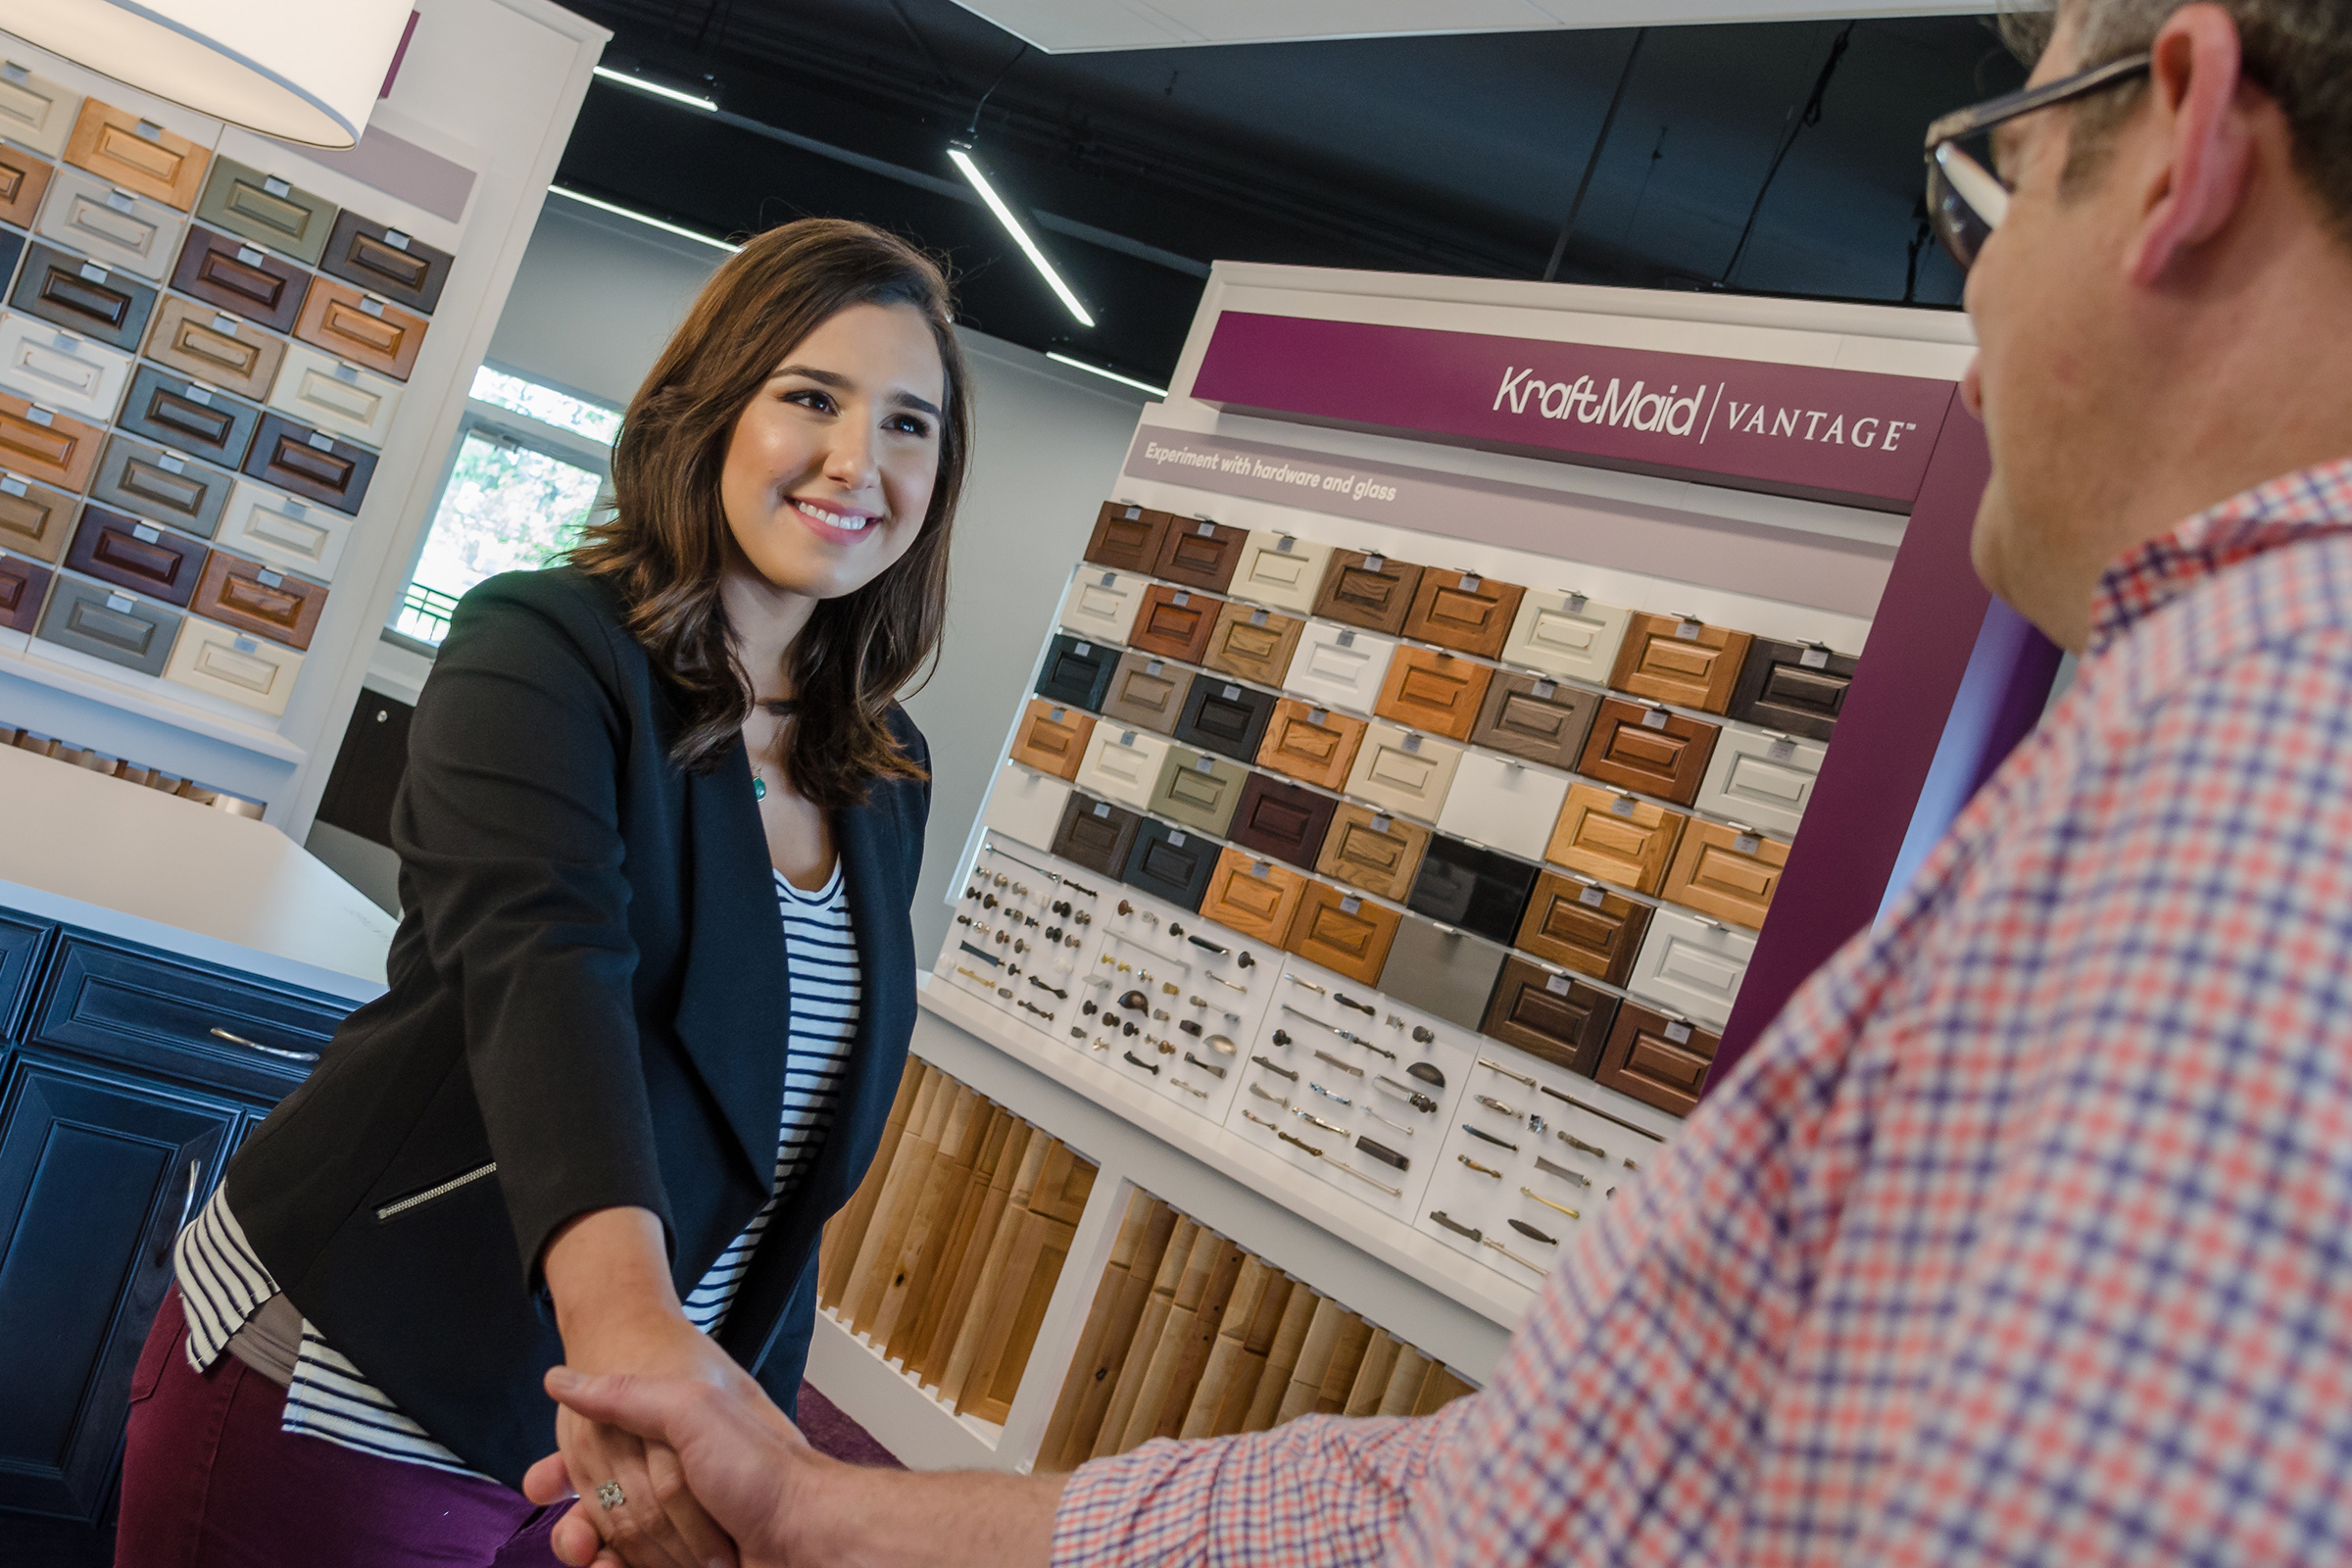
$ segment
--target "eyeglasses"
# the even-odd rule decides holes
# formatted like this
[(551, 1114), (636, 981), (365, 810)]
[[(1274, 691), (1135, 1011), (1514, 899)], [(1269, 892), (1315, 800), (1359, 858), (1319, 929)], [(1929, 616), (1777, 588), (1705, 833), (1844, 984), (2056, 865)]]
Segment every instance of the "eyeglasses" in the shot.
[(1985, 240), (2005, 218), (2012, 189), (1996, 172), (1988, 150), (1971, 152), (1967, 144), (1988, 149), (1990, 132), (2000, 124), (2132, 81), (2149, 73), (2152, 56), (2143, 52), (2036, 87), (2013, 93), (1944, 116), (1930, 125), (1926, 139), (1928, 208), (1939, 239), (1965, 271), (1972, 265)]

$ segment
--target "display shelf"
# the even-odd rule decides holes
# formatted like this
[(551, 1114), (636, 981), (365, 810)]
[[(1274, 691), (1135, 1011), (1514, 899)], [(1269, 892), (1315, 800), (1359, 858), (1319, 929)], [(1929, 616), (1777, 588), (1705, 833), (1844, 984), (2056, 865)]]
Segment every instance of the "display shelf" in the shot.
[(269, 726), (241, 720), (195, 703), (179, 701), (148, 684), (136, 687), (96, 672), (103, 666), (93, 660), (86, 668), (70, 649), (52, 653), (47, 645), (27, 645), (12, 650), (15, 656), (0, 665), (1, 672), (227, 744), (295, 768), (307, 762), (311, 752)]
[(885, 1447), (911, 1469), (1015, 1469), (1002, 1427), (952, 1411), (827, 1308), (817, 1311), (807, 1366), (807, 1380), (830, 1400), (849, 1412)]

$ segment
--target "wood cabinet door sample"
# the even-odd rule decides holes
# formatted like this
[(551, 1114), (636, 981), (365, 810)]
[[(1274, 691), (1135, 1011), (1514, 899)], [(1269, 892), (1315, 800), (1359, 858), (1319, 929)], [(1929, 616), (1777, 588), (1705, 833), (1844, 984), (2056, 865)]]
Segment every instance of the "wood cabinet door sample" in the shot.
[(1343, 786), (1366, 729), (1366, 722), (1299, 700), (1285, 698), (1275, 704), (1256, 757), (1257, 763), (1323, 789), (1337, 791)]
[(981, 821), (991, 832), (1042, 851), (1053, 851), (1073, 792), (1067, 782), (1031, 771), (1008, 762), (1000, 768), (981, 814)]
[(282, 715), (304, 662), (304, 655), (202, 618), (191, 618), (179, 635), (164, 672), (165, 679), (275, 715)]
[(1194, 672), (1163, 658), (1131, 650), (1119, 658), (1102, 704), (1102, 713), (1107, 721), (1127, 727), (1142, 727), (1163, 734), (1172, 733), (1194, 679)]
[(1346, 792), (1379, 807), (1434, 823), (1442, 811), (1462, 755), (1462, 748), (1380, 722), (1370, 724), (1347, 782)]
[(1281, 948), (1307, 886), (1307, 878), (1272, 860), (1251, 856), (1242, 849), (1227, 847), (1220, 856), (1199, 909), (1201, 915), (1245, 936)]
[(189, 300), (168, 297), (160, 301), (142, 353), (158, 364), (250, 399), (269, 397), (288, 345), (228, 315)]
[(1354, 551), (1333, 551), (1313, 608), (1314, 615), (1390, 635), (1398, 634), (1409, 612), (1423, 569), (1420, 565)]
[(176, 607), (188, 606), (208, 554), (205, 545), (135, 518), (91, 506), (86, 507), (63, 564), (72, 569)]
[(262, 416), (258, 409), (202, 383), (153, 366), (144, 366), (133, 380), (117, 421), (120, 427), (231, 469), (244, 460)]
[(1600, 699), (1594, 693), (1548, 678), (1504, 670), (1496, 671), (1468, 739), (1475, 744), (1562, 770), (1574, 769)]
[(1209, 668), (1271, 686), (1282, 685), (1305, 622), (1260, 608), (1230, 600), (1223, 606), (1209, 639), (1203, 662)]
[(1720, 1031), (1727, 1022), (1757, 940), (1751, 933), (1667, 906), (1656, 910), (1626, 989)]
[(69, 327), (119, 350), (135, 351), (157, 303), (158, 291), (123, 270), (111, 269), (48, 245), (29, 244), (10, 301), (12, 308)]
[(1656, 805), (1581, 782), (1571, 786), (1544, 858), (1570, 870), (1655, 896), (1660, 889), (1687, 817)]
[(84, 99), (63, 155), (66, 162), (81, 168), (122, 188), (162, 201), (185, 213), (193, 206), (205, 178), (211, 156), (208, 150), (191, 140), (139, 118), (136, 114), (91, 98)]
[(1751, 641), (1750, 634), (1686, 618), (1642, 613), (1631, 616), (1608, 685), (1637, 696), (1722, 714), (1727, 709)]
[(1288, 690), (1308, 700), (1360, 714), (1371, 713), (1398, 646), (1394, 640), (1351, 628), (1314, 622), (1304, 627), (1285, 684)]
[(1075, 777), (1095, 724), (1095, 718), (1068, 707), (1031, 698), (1007, 755), (1012, 760), (1066, 780)]
[(285, 368), (269, 399), (270, 407), (333, 436), (379, 450), (388, 436), (405, 388), (399, 382), (349, 364), (306, 345), (296, 344), (288, 348)]
[(36, 637), (153, 676), (163, 673), (173, 641), (186, 617), (179, 612), (96, 583), (61, 576), (53, 587)]
[(285, 567), (320, 581), (332, 581), (355, 520), (342, 513), (306, 503), (245, 479), (232, 484), (229, 500), (214, 538), (217, 546)]
[(1249, 534), (1228, 591), (1239, 598), (1301, 615), (1311, 613), (1328, 563), (1331, 547), (1269, 531), (1255, 529)]
[(409, 235), (346, 210), (337, 217), (318, 264), (321, 270), (428, 316), (436, 309), (455, 257)]
[(86, 489), (98, 461), (101, 433), (95, 426), (57, 414), (26, 399), (0, 392), (0, 467), (75, 493)]
[(1830, 740), (1859, 662), (1855, 656), (1834, 653), (1826, 647), (1756, 638), (1745, 660), (1728, 710), (1730, 716), (1770, 729), (1822, 741)]
[[(21, 148), (0, 144), (0, 221), (29, 229), (54, 173), (54, 167), (46, 161), (32, 156)], [(0, 122), (5, 121), (5, 110), (0, 108)], [(0, 131), (6, 131), (5, 122), (0, 122)]]
[(1693, 803), (1721, 727), (1658, 708), (1612, 698), (1601, 701), (1575, 770), (1601, 782), (1653, 795), (1685, 806)]
[(1174, 519), (1169, 513), (1107, 501), (1100, 509), (1095, 527), (1083, 555), (1084, 561), (1124, 572), (1151, 575), (1155, 567), (1167, 532)]
[(310, 274), (288, 261), (273, 256), (246, 241), (192, 223), (172, 279), (172, 289), (279, 332), (290, 332), (299, 317), (312, 282)]
[(1716, 918), (1752, 929), (1760, 928), (1767, 914), (1789, 851), (1787, 843), (1723, 824), (1694, 819), (1686, 829), (1661, 896)]
[(1155, 583), (1146, 591), (1128, 640), (1132, 647), (1188, 663), (1200, 665), (1223, 601), (1198, 590)]
[(325, 251), (329, 232), (336, 222), (338, 210), (331, 201), (296, 187), (283, 178), (224, 157), (217, 157), (194, 214), (199, 220), (228, 233), (288, 255), (308, 267), (317, 267)]
[(129, 355), (18, 312), (0, 312), (0, 383), (41, 406), (100, 423), (114, 417), (131, 378), (133, 362)]
[(1150, 581), (1140, 576), (1097, 568), (1081, 564), (1063, 598), (1057, 615), (1058, 624), (1085, 638), (1124, 645), (1127, 641)]
[(1273, 857), (1304, 868), (1315, 867), (1338, 805), (1331, 797), (1259, 773), (1252, 773), (1244, 787), (1225, 834), (1233, 844), (1256, 855)]
[(1511, 854), (1531, 862), (1542, 860), (1570, 784), (1564, 776), (1523, 764), (1515, 760), (1473, 750), (1463, 754), (1437, 824), (1439, 831)]
[(1827, 753), (1819, 744), (1730, 728), (1720, 739), (1694, 803), (1701, 808), (1793, 839)]
[(1163, 737), (1106, 722), (1097, 725), (1073, 780), (1081, 788), (1139, 810), (1148, 808), (1171, 744)]
[(1250, 774), (1243, 766), (1218, 757), (1177, 746), (1170, 748), (1148, 805), (1151, 810), (1205, 833), (1224, 837)]
[(1652, 912), (1651, 907), (1593, 884), (1545, 869), (1539, 878), (1514, 940), (1514, 945), (1542, 958), (1621, 988), (1631, 972)]
[(0, 629), (29, 633), (34, 629), (50, 584), (55, 574), (44, 565), (12, 557), (0, 556)]
[(1491, 666), (1445, 652), (1406, 645), (1399, 648), (1392, 661), (1373, 712), (1406, 726), (1460, 740), (1468, 739), (1484, 701), (1493, 670)]
[(1204, 674), (1194, 682), (1174, 728), (1175, 738), (1246, 762), (1254, 759), (1262, 741), (1277, 699), (1272, 694)]
[(1433, 643), (1489, 661), (1499, 657), (1525, 594), (1524, 587), (1476, 574), (1433, 567), (1425, 568), (1400, 631), (1404, 637)]
[(242, 468), (246, 474), (349, 514), (357, 514), (363, 504), (377, 464), (377, 454), (299, 424), (275, 413), (263, 416)]
[(54, 160), (63, 155), (76, 122), (83, 97), (62, 83), (24, 70), (11, 62), (0, 73), (0, 134)]
[(1618, 999), (1585, 982), (1549, 970), (1515, 954), (1505, 960), (1481, 1027), (1483, 1034), (1572, 1072), (1591, 1077), (1598, 1063), (1618, 1008)]
[(1504, 662), (1557, 677), (1568, 677), (1599, 685), (1608, 683), (1632, 612), (1624, 607), (1603, 604), (1574, 592), (1532, 589), (1523, 597), (1499, 656)]
[(74, 169), (57, 171), (35, 232), (80, 253), (105, 268), (130, 270), (154, 282), (165, 278), (176, 258), (187, 223), (185, 216), (163, 204), (122, 190)]
[(340, 282), (319, 277), (312, 282), (292, 333), (296, 338), (352, 363), (405, 382), (409, 378), (429, 325), (426, 319)]
[(1320, 875), (1334, 877), (1384, 898), (1401, 902), (1408, 896), (1431, 837), (1429, 828), (1378, 809), (1350, 802), (1337, 805), (1314, 868)]
[(326, 588), (223, 551), (214, 550), (208, 560), (192, 606), (197, 612), (298, 649), (307, 650), (329, 594)]
[(0, 472), (0, 548), (52, 564), (61, 558), (82, 504), (79, 497), (30, 483), (19, 475)]
[(109, 437), (88, 489), (92, 499), (205, 539), (214, 538), (234, 481), (228, 473), (189, 461), (178, 453), (119, 433)]
[(1318, 881), (1308, 882), (1284, 944), (1287, 951), (1366, 986), (1376, 985), (1401, 920), (1400, 912), (1363, 898), (1350, 891)]
[(1411, 910), (1435, 921), (1470, 931), (1499, 943), (1508, 943), (1518, 928), (1539, 870), (1530, 863), (1443, 833), (1432, 835), (1406, 902)]
[(1680, 1117), (1695, 1108), (1720, 1043), (1719, 1035), (1632, 1002), (1623, 1004), (1594, 1074), (1598, 1083)]
[(1465, 1029), (1478, 1029), (1507, 952), (1503, 948), (1464, 931), (1447, 929), (1410, 913), (1400, 923), (1378, 982), (1380, 990), (1395, 999)]
[(1160, 578), (1221, 594), (1226, 592), (1236, 571), (1248, 536), (1245, 530), (1196, 518), (1174, 517), (1166, 529), (1152, 572)]
[(1217, 862), (1221, 846), (1198, 833), (1146, 817), (1139, 826), (1120, 876), (1123, 882), (1189, 910), (1198, 910)]
[(1035, 694), (1050, 701), (1092, 710), (1100, 710), (1118, 661), (1119, 650), (1065, 633), (1054, 635), (1043, 658)]

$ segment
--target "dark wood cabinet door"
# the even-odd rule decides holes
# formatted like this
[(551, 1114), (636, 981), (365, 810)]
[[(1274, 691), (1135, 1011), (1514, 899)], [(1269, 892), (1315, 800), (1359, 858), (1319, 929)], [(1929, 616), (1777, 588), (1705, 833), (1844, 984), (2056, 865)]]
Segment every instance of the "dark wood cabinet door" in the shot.
[(1094, 717), (1061, 705), (1031, 698), (1008, 754), (1013, 760), (1066, 780), (1074, 777), (1095, 724)]
[[(1338, 805), (1332, 798), (1263, 773), (1252, 773), (1244, 788), (1226, 832), (1232, 843), (1257, 855), (1273, 857), (1309, 869), (1316, 864)], [(1280, 942), (1280, 933), (1268, 940)]]
[(96, 427), (55, 413), (16, 396), (0, 392), (0, 467), (75, 492), (85, 489), (98, 460), (102, 432)]
[(1638, 613), (1631, 617), (1609, 683), (1614, 688), (1642, 697), (1717, 713), (1726, 711), (1751, 642), (1750, 634), (1685, 618)]
[(211, 552), (191, 606), (200, 613), (297, 649), (307, 650), (329, 594), (327, 588), (224, 551)]
[(1196, 680), (1173, 732), (1177, 739), (1248, 762), (1255, 758), (1277, 700), (1271, 693), (1205, 675)]
[(1095, 527), (1082, 559), (1125, 572), (1152, 575), (1167, 532), (1174, 520), (1169, 513), (1107, 501), (1101, 508)]
[(1407, 646), (1397, 649), (1373, 710), (1407, 727), (1466, 741), (1475, 725), (1494, 671), (1491, 666), (1442, 651)]
[(1553, 871), (1544, 871), (1539, 878), (1513, 943), (1532, 954), (1613, 986), (1622, 986), (1631, 972), (1651, 914), (1651, 906)]
[(1200, 906), (1200, 914), (1240, 934), (1280, 948), (1307, 886), (1307, 878), (1269, 859), (1256, 857), (1230, 846), (1221, 853)]
[(274, 414), (263, 415), (242, 469), (247, 474), (348, 514), (357, 514), (363, 504), (377, 464), (377, 455), (362, 447), (342, 441)]
[(1546, 861), (1648, 895), (1658, 894), (1688, 817), (1657, 805), (1588, 784), (1572, 785), (1544, 854)]
[(1327, 790), (1339, 791), (1344, 785), (1368, 725), (1362, 720), (1291, 698), (1276, 702), (1257, 755), (1259, 764)]
[(1136, 649), (1196, 665), (1200, 663), (1223, 601), (1199, 590), (1154, 584), (1146, 592), (1130, 634), (1130, 645)]
[(1518, 928), (1539, 871), (1535, 866), (1507, 855), (1440, 833), (1432, 835), (1406, 902), (1409, 908), (1430, 919), (1470, 931), (1499, 943), (1508, 943)]
[(158, 199), (183, 212), (191, 209), (203, 184), (212, 154), (198, 143), (141, 119), (136, 113), (90, 98), (85, 99), (65, 150), (64, 160), (128, 191)]
[(1497, 659), (1511, 630), (1525, 590), (1522, 586), (1468, 573), (1433, 567), (1424, 570), (1400, 634), (1485, 659)]
[(1859, 660), (1825, 648), (1756, 638), (1743, 664), (1728, 710), (1731, 717), (1770, 729), (1822, 741), (1831, 739)]
[(423, 318), (391, 305), (380, 298), (332, 279), (318, 278), (311, 283), (292, 333), (295, 338), (354, 364), (405, 382), (409, 378), (430, 323)]
[(1303, 629), (1304, 621), (1231, 600), (1221, 609), (1202, 661), (1210, 668), (1274, 687), (1282, 684)]
[(262, 417), (260, 410), (200, 383), (152, 366), (139, 368), (116, 421), (120, 427), (232, 469), (243, 462)]
[(1419, 565), (1360, 552), (1334, 551), (1312, 612), (1318, 616), (1389, 634), (1400, 632), (1424, 569)]
[(183, 532), (208, 539), (216, 533), (234, 482), (229, 473), (188, 461), (175, 452), (119, 433), (109, 437), (89, 489), (92, 499), (122, 511), (168, 523)]
[(1246, 530), (1220, 525), (1207, 520), (1174, 517), (1164, 534), (1152, 574), (1167, 580), (1200, 588), (1219, 594), (1228, 591), (1248, 536)]
[(1600, 699), (1594, 693), (1543, 677), (1505, 671), (1496, 672), (1469, 737), (1471, 743), (1563, 770), (1574, 769)]
[(1345, 889), (1313, 880), (1304, 891), (1285, 942), (1286, 951), (1366, 986), (1376, 985), (1400, 922), (1400, 912)]
[(1198, 910), (1219, 857), (1220, 845), (1198, 832), (1147, 817), (1139, 826), (1120, 876), (1123, 882), (1189, 910)]
[(1598, 1065), (1620, 1000), (1594, 986), (1546, 969), (1528, 959), (1514, 955), (1505, 960), (1480, 1032), (1572, 1072), (1591, 1077)]
[(1054, 636), (1044, 656), (1035, 694), (1052, 702), (1099, 711), (1117, 662), (1119, 650), (1064, 633)]
[(72, 534), (81, 502), (78, 497), (30, 483), (15, 475), (0, 474), (0, 548), (51, 564), (60, 559)]
[(1132, 650), (1120, 658), (1102, 705), (1102, 714), (1112, 722), (1149, 729), (1163, 735), (1173, 732), (1194, 679), (1193, 672), (1163, 658)]
[(158, 307), (143, 351), (155, 363), (257, 401), (270, 397), (288, 345), (214, 308), (189, 300), (167, 296)]
[(321, 270), (428, 316), (435, 310), (455, 257), (346, 209), (336, 220), (319, 264)]
[(1381, 990), (1397, 1001), (1466, 1029), (1478, 1029), (1507, 953), (1504, 948), (1464, 931), (1445, 929), (1429, 920), (1408, 914), (1401, 922), (1378, 983)]
[(337, 219), (336, 204), (266, 172), (224, 157), (218, 157), (194, 214), (199, 220), (249, 241), (282, 252), (308, 266), (318, 266), (326, 247), (328, 235)]
[(1316, 866), (1318, 874), (1337, 878), (1385, 898), (1402, 902), (1408, 895), (1432, 835), (1423, 825), (1351, 802), (1337, 805)]
[(21, 148), (0, 143), (0, 220), (25, 229), (31, 226), (53, 173), (53, 165)]
[(1081, 792), (1073, 792), (1065, 807), (1050, 849), (1052, 854), (1108, 877), (1119, 877), (1142, 820), (1138, 814)]
[(193, 595), (209, 552), (204, 545), (141, 520), (92, 506), (86, 508), (64, 564), (73, 569), (110, 583), (134, 590), (173, 606), (185, 608)]
[(1662, 890), (1663, 897), (1716, 918), (1752, 929), (1760, 928), (1767, 914), (1788, 858), (1788, 844), (1723, 824), (1694, 820), (1685, 830), (1671, 869)]
[(1601, 701), (1575, 770), (1605, 783), (1666, 799), (1680, 805), (1692, 804), (1704, 776), (1721, 727), (1662, 709), (1611, 698)]
[(174, 290), (278, 332), (289, 332), (300, 316), (312, 281), (310, 274), (292, 263), (273, 256), (249, 242), (192, 224), (171, 283)]
[(1721, 1036), (1633, 1002), (1623, 1004), (1594, 1074), (1597, 1082), (1677, 1116), (1686, 1115), (1696, 1106), (1720, 1043)]
[(0, 628), (29, 633), (35, 626), (54, 573), (42, 565), (14, 558), (0, 557)]

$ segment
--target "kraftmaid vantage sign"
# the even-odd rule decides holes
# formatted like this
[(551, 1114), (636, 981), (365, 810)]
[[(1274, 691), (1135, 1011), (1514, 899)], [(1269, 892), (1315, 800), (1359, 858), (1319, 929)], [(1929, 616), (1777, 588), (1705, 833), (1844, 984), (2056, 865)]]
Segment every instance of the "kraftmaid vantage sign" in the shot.
[(1914, 503), (1956, 387), (1945, 380), (1431, 329), (1228, 312), (1220, 317), (1193, 387), (1195, 398), (1238, 412), (1367, 429), (1900, 511)]

